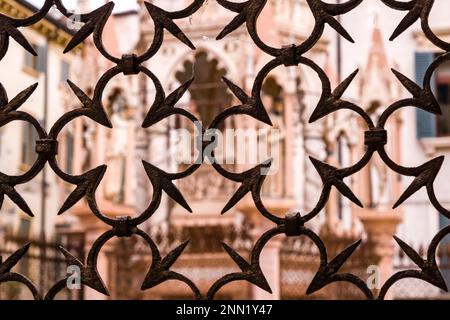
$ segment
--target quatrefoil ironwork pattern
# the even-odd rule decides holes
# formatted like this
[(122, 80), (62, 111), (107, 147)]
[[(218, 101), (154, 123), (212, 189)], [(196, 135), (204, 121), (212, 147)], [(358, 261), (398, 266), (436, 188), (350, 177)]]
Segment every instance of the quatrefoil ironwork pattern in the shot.
[[(320, 252), (320, 265), (306, 293), (311, 294), (334, 282), (348, 282), (358, 287), (368, 299), (383, 299), (394, 283), (405, 278), (418, 278), (444, 290), (448, 290), (435, 259), (439, 242), (450, 233), (450, 227), (443, 228), (432, 240), (425, 260), (404, 241), (395, 237), (397, 243), (419, 269), (398, 272), (388, 279), (376, 297), (361, 278), (353, 274), (338, 272), (361, 243), (357, 242), (349, 246), (330, 261), (324, 243), (318, 235), (306, 226), (325, 206), (333, 187), (358, 206), (364, 206), (343, 180), (364, 168), (376, 152), (388, 167), (400, 175), (416, 177), (394, 205), (394, 209), (424, 186), (427, 190), (430, 201), (439, 213), (450, 219), (450, 212), (438, 202), (434, 189), (434, 182), (445, 158), (439, 157), (417, 167), (404, 167), (394, 162), (384, 149), (389, 137), (385, 127), (390, 116), (399, 109), (412, 106), (437, 115), (441, 115), (441, 109), (431, 90), (432, 73), (441, 65), (450, 60), (450, 44), (438, 38), (429, 27), (429, 16), (435, 0), (412, 0), (407, 2), (392, 0), (381, 0), (387, 7), (407, 13), (391, 36), (392, 41), (419, 19), (425, 36), (444, 52), (428, 67), (422, 87), (395, 70), (391, 70), (412, 97), (398, 101), (387, 107), (376, 124), (363, 108), (342, 98), (358, 71), (354, 72), (333, 90), (329, 79), (322, 68), (305, 56), (322, 36), (326, 23), (347, 40), (353, 42), (352, 37), (335, 17), (350, 12), (360, 4), (363, 0), (348, 0), (341, 4), (331, 4), (318, 0), (306, 0), (316, 22), (311, 34), (303, 43), (277, 48), (268, 45), (258, 36), (257, 21), (268, 0), (249, 0), (237, 3), (226, 0), (217, 0), (218, 4), (237, 14), (216, 38), (220, 40), (245, 23), (250, 36), (259, 49), (273, 58), (257, 74), (250, 95), (229, 80), (222, 79), (241, 104), (226, 109), (215, 118), (208, 129), (218, 129), (226, 118), (236, 115), (246, 115), (271, 126), (271, 120), (263, 104), (260, 94), (264, 80), (272, 70), (279, 67), (303, 65), (313, 70), (321, 81), (322, 88), (320, 98), (310, 118), (310, 124), (343, 108), (357, 113), (367, 125), (365, 136), (366, 151), (360, 161), (348, 168), (337, 168), (313, 158), (311, 160), (323, 182), (322, 192), (317, 204), (310, 212), (289, 214), (282, 218), (272, 213), (264, 206), (261, 196), (261, 189), (264, 182), (264, 169), (271, 167), (271, 159), (243, 173), (230, 172), (213, 160), (212, 166), (218, 173), (241, 185), (223, 209), (222, 214), (235, 206), (246, 194), (250, 194), (260, 214), (273, 223), (274, 227), (263, 234), (251, 250), (250, 263), (224, 242), (223, 247), (242, 272), (229, 274), (217, 280), (204, 296), (188, 276), (173, 271), (172, 267), (189, 243), (185, 241), (163, 258), (155, 242), (139, 226), (150, 219), (159, 207), (163, 192), (187, 210), (192, 211), (174, 182), (192, 175), (202, 164), (193, 164), (182, 173), (168, 173), (144, 161), (143, 165), (153, 188), (153, 196), (148, 208), (137, 217), (110, 218), (103, 214), (96, 203), (95, 193), (106, 171), (105, 164), (80, 175), (71, 175), (60, 169), (56, 160), (59, 133), (73, 120), (79, 117), (88, 117), (100, 125), (111, 129), (112, 125), (102, 104), (102, 94), (109, 81), (119, 74), (129, 75), (142, 74), (150, 78), (156, 89), (156, 96), (142, 125), (146, 129), (172, 115), (181, 115), (196, 123), (197, 117), (176, 105), (192, 83), (192, 78), (167, 96), (160, 81), (143, 63), (155, 56), (161, 47), (165, 32), (169, 32), (186, 46), (195, 49), (194, 45), (177, 25), (176, 20), (192, 16), (207, 0), (193, 0), (192, 4), (180, 11), (169, 12), (145, 1), (145, 6), (154, 23), (154, 37), (147, 50), (141, 55), (113, 56), (105, 47), (102, 40), (102, 32), (114, 6), (112, 1), (89, 13), (80, 15), (82, 25), (65, 48), (64, 53), (71, 51), (91, 35), (98, 51), (115, 65), (100, 78), (91, 98), (69, 79), (68, 84), (83, 106), (64, 114), (53, 126), (48, 134), (34, 116), (18, 110), (32, 94), (37, 85), (27, 88), (10, 101), (2, 86), (0, 92), (0, 127), (17, 120), (29, 122), (40, 135), (36, 145), (37, 159), (29, 171), (20, 176), (11, 176), (0, 172), (0, 190), (1, 200), (6, 195), (26, 214), (33, 216), (32, 210), (14, 188), (35, 178), (47, 163), (60, 178), (76, 187), (62, 206), (58, 214), (63, 214), (84, 197), (93, 215), (112, 228), (96, 240), (89, 252), (86, 261), (81, 261), (62, 248), (68, 264), (79, 266), (83, 284), (108, 296), (108, 290), (97, 270), (97, 258), (105, 243), (115, 237), (140, 236), (151, 248), (152, 262), (141, 289), (146, 290), (170, 280), (182, 281), (188, 285), (197, 299), (212, 299), (223, 286), (234, 281), (247, 281), (266, 291), (272, 291), (260, 265), (260, 254), (267, 243), (274, 237), (281, 234), (291, 237), (305, 236), (314, 242)], [(60, 0), (45, 0), (39, 11), (24, 19), (16, 19), (0, 14), (0, 60), (6, 55), (11, 37), (32, 55), (37, 54), (21, 32), (19, 28), (30, 26), (43, 19), (54, 5), (67, 19), (72, 15)], [(4, 261), (0, 260), (0, 282), (19, 282), (28, 287), (36, 299), (52, 299), (65, 288), (66, 278), (59, 281), (47, 292), (42, 292), (23, 275), (10, 271), (27, 252), (28, 244)], [(203, 149), (210, 145), (211, 139), (206, 139), (202, 130)]]

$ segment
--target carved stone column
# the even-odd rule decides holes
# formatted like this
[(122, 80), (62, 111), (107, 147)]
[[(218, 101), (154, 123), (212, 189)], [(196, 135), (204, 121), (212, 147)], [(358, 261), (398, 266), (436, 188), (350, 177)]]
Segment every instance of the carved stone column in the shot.
[[(374, 258), (373, 261), (377, 261), (376, 267), (377, 265), (379, 273), (380, 285), (381, 287), (385, 282), (394, 272), (394, 260), (395, 248), (393, 236), (396, 232), (397, 227), (401, 222), (404, 216), (400, 213), (391, 211), (385, 212), (366, 210), (364, 210), (358, 215), (363, 225), (367, 235), (368, 240), (371, 244), (371, 252)], [(386, 296), (386, 300), (392, 298), (392, 290), (390, 290)], [(373, 293), (378, 294), (379, 290), (377, 287)]]

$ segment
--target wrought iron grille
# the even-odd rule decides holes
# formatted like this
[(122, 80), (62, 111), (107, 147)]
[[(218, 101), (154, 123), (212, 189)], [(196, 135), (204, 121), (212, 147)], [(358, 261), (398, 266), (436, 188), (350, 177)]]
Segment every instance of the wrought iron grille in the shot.
[[(19, 248), (28, 243), (33, 243), (27, 253), (18, 263), (17, 267), (20, 272), (28, 278), (41, 283), (54, 283), (67, 275), (67, 263), (59, 248), (62, 244), (68, 250), (77, 256), (84, 257), (84, 234), (75, 234), (68, 236), (59, 236), (53, 239), (48, 239), (44, 242), (40, 239), (35, 239), (28, 237), (22, 237), (11, 234), (7, 234), (2, 237), (2, 242), (0, 246), (0, 255), (8, 255), (14, 252)], [(21, 290), (21, 283), (10, 282), (3, 285), (0, 291), (0, 299), (6, 299), (10, 300), (21, 299), (28, 299), (29, 293), (25, 290)], [(65, 300), (82, 299), (84, 295), (84, 291), (81, 286), (80, 290), (70, 290), (60, 293), (59, 298)]]
[[(2, 199), (6, 195), (24, 212), (32, 216), (32, 210), (14, 187), (33, 180), (47, 163), (60, 178), (76, 187), (61, 207), (59, 214), (63, 213), (85, 197), (93, 215), (112, 228), (97, 239), (90, 250), (85, 261), (81, 261), (61, 247), (68, 264), (80, 266), (83, 284), (106, 295), (108, 291), (97, 270), (97, 258), (105, 243), (115, 237), (140, 236), (151, 248), (152, 262), (141, 288), (146, 290), (169, 280), (181, 281), (188, 285), (197, 299), (213, 299), (219, 289), (231, 282), (241, 280), (247, 281), (266, 291), (272, 291), (258, 262), (262, 249), (275, 235), (284, 234), (289, 237), (307, 236), (318, 248), (320, 259), (320, 265), (307, 290), (307, 294), (311, 294), (334, 282), (347, 282), (353, 284), (369, 299), (383, 299), (390, 288), (398, 281), (405, 278), (418, 278), (444, 290), (448, 290), (435, 259), (439, 242), (450, 232), (450, 227), (443, 228), (433, 239), (428, 247), (426, 259), (399, 238), (394, 238), (405, 254), (420, 268), (397, 272), (386, 281), (376, 297), (361, 278), (353, 274), (338, 272), (362, 241), (355, 242), (330, 261), (325, 244), (318, 235), (306, 226), (324, 207), (333, 187), (358, 206), (364, 206), (343, 180), (364, 168), (375, 153), (379, 154), (384, 163), (399, 175), (416, 177), (395, 204), (394, 209), (420, 189), (426, 187), (430, 201), (439, 213), (450, 219), (450, 212), (441, 205), (435, 194), (433, 184), (445, 158), (439, 157), (417, 167), (404, 167), (392, 161), (384, 149), (389, 137), (385, 127), (390, 116), (401, 108), (412, 106), (437, 115), (441, 114), (441, 109), (431, 89), (430, 82), (434, 71), (445, 62), (450, 60), (450, 45), (434, 34), (429, 25), (429, 16), (435, 0), (413, 0), (405, 2), (393, 0), (380, 0), (394, 10), (406, 11), (406, 15), (390, 37), (392, 41), (419, 19), (424, 33), (431, 42), (443, 51), (428, 68), (422, 87), (395, 70), (391, 70), (413, 97), (397, 101), (389, 106), (375, 124), (363, 108), (341, 98), (358, 71), (354, 72), (333, 90), (326, 74), (316, 63), (304, 56), (320, 38), (327, 24), (348, 41), (353, 41), (352, 37), (334, 17), (353, 11), (363, 0), (350, 0), (340, 4), (331, 4), (318, 0), (306, 0), (315, 19), (314, 29), (303, 43), (277, 48), (267, 45), (257, 34), (257, 20), (268, 0), (253, 0), (237, 3), (226, 0), (216, 0), (220, 5), (237, 14), (216, 38), (220, 40), (245, 23), (249, 34), (260, 50), (274, 58), (257, 73), (250, 95), (227, 79), (222, 79), (242, 104), (227, 108), (215, 118), (208, 129), (218, 129), (225, 119), (234, 115), (246, 115), (271, 126), (271, 120), (263, 104), (260, 94), (263, 83), (270, 71), (278, 67), (303, 65), (313, 70), (320, 79), (322, 87), (320, 99), (310, 118), (311, 123), (342, 109), (348, 109), (358, 114), (369, 127), (365, 133), (366, 154), (355, 165), (345, 168), (337, 168), (316, 159), (310, 158), (323, 182), (322, 192), (317, 204), (312, 211), (286, 215), (283, 219), (272, 213), (265, 207), (261, 198), (261, 190), (264, 179), (261, 169), (270, 167), (270, 160), (242, 173), (229, 172), (213, 160), (212, 165), (217, 172), (226, 178), (241, 185), (223, 209), (223, 214), (237, 204), (249, 192), (259, 213), (275, 225), (263, 234), (251, 250), (251, 261), (246, 261), (232, 248), (223, 242), (222, 246), (242, 271), (219, 278), (204, 296), (186, 274), (177, 273), (171, 269), (188, 244), (188, 240), (163, 257), (151, 236), (140, 229), (140, 225), (152, 218), (160, 203), (163, 191), (184, 208), (192, 210), (173, 182), (193, 174), (202, 164), (193, 164), (182, 173), (168, 173), (146, 162), (142, 162), (155, 192), (147, 209), (138, 216), (113, 219), (104, 215), (97, 205), (95, 196), (96, 190), (105, 173), (106, 166), (102, 165), (81, 175), (71, 175), (60, 169), (56, 160), (59, 135), (65, 126), (77, 117), (87, 117), (101, 125), (111, 129), (112, 125), (102, 104), (102, 94), (109, 81), (118, 74), (133, 75), (141, 73), (149, 77), (156, 87), (156, 96), (142, 125), (145, 129), (172, 115), (181, 115), (196, 123), (197, 117), (175, 105), (192, 84), (193, 78), (167, 96), (160, 81), (143, 63), (153, 58), (162, 46), (165, 30), (194, 50), (194, 45), (177, 25), (176, 21), (194, 14), (207, 0), (193, 0), (191, 5), (179, 11), (169, 12), (149, 3), (144, 3), (155, 27), (153, 41), (142, 55), (126, 54), (120, 57), (113, 56), (103, 45), (102, 32), (114, 6), (112, 1), (89, 13), (80, 15), (83, 25), (65, 48), (64, 53), (71, 51), (92, 34), (97, 50), (115, 65), (100, 78), (91, 98), (69, 79), (68, 84), (84, 107), (65, 113), (47, 132), (33, 116), (18, 109), (33, 93), (37, 85), (27, 88), (12, 100), (8, 99), (4, 89), (0, 90), (0, 126), (19, 120), (28, 122), (37, 130), (39, 137), (36, 146), (37, 160), (26, 174), (14, 177), (0, 172), (0, 192)], [(37, 54), (19, 29), (35, 24), (46, 16), (53, 5), (66, 17), (72, 16), (60, 0), (45, 0), (41, 9), (30, 17), (17, 19), (0, 14), (0, 60), (5, 56), (11, 38), (32, 54)], [(61, 279), (47, 292), (43, 292), (25, 276), (10, 270), (27, 254), (28, 245), (15, 252), (0, 265), (0, 282), (20, 282), (28, 288), (36, 299), (52, 299), (66, 287), (66, 279)], [(202, 151), (214, 142), (202, 129)], [(200, 152), (203, 164), (204, 153)]]

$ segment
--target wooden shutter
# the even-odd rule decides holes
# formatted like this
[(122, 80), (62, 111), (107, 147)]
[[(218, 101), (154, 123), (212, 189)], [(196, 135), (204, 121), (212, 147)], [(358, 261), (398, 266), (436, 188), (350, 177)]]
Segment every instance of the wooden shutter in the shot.
[[(417, 134), (418, 138), (435, 137), (437, 133), (436, 122), (436, 116), (430, 113), (420, 109), (417, 109), (416, 117), (417, 127)], [(421, 87), (423, 82), (425, 75), (427, 69), (434, 59), (435, 55), (433, 52), (417, 52), (415, 56), (415, 63), (416, 81)], [(431, 85), (434, 92), (436, 91), (434, 79)]]

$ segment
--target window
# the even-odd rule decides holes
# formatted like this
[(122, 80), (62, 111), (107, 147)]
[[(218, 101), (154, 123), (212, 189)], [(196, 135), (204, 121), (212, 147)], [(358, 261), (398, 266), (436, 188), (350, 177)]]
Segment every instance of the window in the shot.
[[(38, 57), (33, 55), (27, 51), (24, 52), (25, 56), (24, 63), (25, 67), (35, 71), (38, 71)], [(36, 52), (37, 47), (34, 45), (32, 45)]]
[(60, 70), (61, 76), (60, 80), (61, 82), (65, 82), (69, 79), (70, 73), (70, 64), (66, 61), (62, 60), (64, 61), (61, 61), (61, 72)]
[(21, 160), (22, 164), (28, 166), (32, 166), (37, 159), (37, 155), (35, 151), (35, 144), (39, 137), (35, 129), (29, 122), (23, 124), (22, 141), (22, 155)]
[[(416, 118), (417, 136), (419, 139), (423, 138), (436, 137), (436, 116), (432, 114), (421, 109), (417, 108), (416, 111)], [(416, 52), (415, 57), (415, 78), (416, 82), (420, 85), (422, 84), (427, 70), (430, 65), (433, 61), (435, 57), (435, 52)]]
[(47, 46), (36, 45), (32, 45), (38, 55), (36, 56), (35, 56), (30, 53), (26, 51), (25, 52), (24, 62), (25, 70), (36, 74), (46, 72), (47, 49)]
[(442, 111), (442, 115), (436, 117), (436, 126), (437, 136), (450, 136), (450, 63), (446, 63), (439, 68), (436, 72), (436, 95)]
[[(431, 85), (442, 111), (442, 115), (436, 116), (430, 113), (420, 109), (417, 109), (417, 134), (419, 138), (438, 137), (450, 136), (450, 63), (448, 62), (441, 65), (434, 73)], [(416, 82), (421, 86), (427, 69), (436, 57), (438, 54), (431, 52), (418, 52), (416, 55)]]
[(226, 70), (220, 67), (219, 62), (214, 58), (209, 57), (206, 52), (200, 52), (195, 57), (194, 61), (189, 60), (185, 61), (183, 70), (176, 73), (176, 78), (179, 83), (183, 83), (190, 79), (194, 72), (194, 81), (188, 90), (190, 95), (190, 103), (194, 111), (199, 117), (205, 127), (211, 123), (214, 118), (224, 109), (230, 105), (232, 97), (228, 91), (226, 86), (221, 79), (226, 75)]
[(447, 84), (438, 84), (438, 99), (441, 103), (446, 104), (450, 104), (450, 89), (449, 91), (450, 86)]
[(27, 217), (23, 217), (19, 219), (21, 220), (20, 221), (18, 229), (18, 236), (23, 239), (28, 239), (30, 238), (31, 222), (29, 218)]

